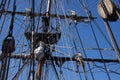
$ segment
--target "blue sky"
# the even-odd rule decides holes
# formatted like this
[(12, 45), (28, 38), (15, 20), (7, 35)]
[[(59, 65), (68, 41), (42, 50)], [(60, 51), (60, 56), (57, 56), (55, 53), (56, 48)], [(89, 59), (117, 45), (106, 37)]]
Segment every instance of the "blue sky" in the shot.
[[(58, 18), (59, 23), (60, 21), (61, 29), (61, 37), (58, 43), (54, 45), (55, 47), (55, 52), (52, 53), (52, 55), (59, 56), (67, 56), (71, 57), (75, 55), (78, 52), (80, 52), (84, 58), (88, 57), (89, 58), (96, 58), (101, 59), (100, 51), (102, 54), (103, 58), (108, 59), (117, 59), (116, 57), (116, 53), (113, 51), (111, 46), (106, 40), (103, 36), (98, 28), (101, 28), (102, 31), (106, 37), (109, 42), (111, 43), (109, 37), (102, 19), (98, 14), (97, 7), (99, 0), (85, 0), (86, 8), (91, 11), (92, 16), (96, 17), (98, 18), (94, 20), (96, 21), (91, 21), (91, 24), (95, 33), (98, 43), (100, 48), (104, 48), (106, 50), (100, 50), (102, 51), (96, 50), (93, 49), (98, 49), (97, 42), (96, 44), (95, 37), (91, 28), (90, 23), (78, 22), (75, 29), (75, 26), (73, 22), (71, 23), (73, 24), (69, 25), (67, 24), (71, 22), (71, 19), (60, 19)], [(86, 73), (88, 80), (93, 80), (89, 69), (89, 65), (93, 73), (94, 77), (95, 80), (109, 80), (106, 73), (105, 66), (106, 65), (110, 76), (111, 78), (111, 80), (119, 80), (120, 76), (120, 74), (116, 74), (120, 72), (119, 66), (120, 66), (118, 63), (112, 63), (106, 64), (95, 62), (85, 62)], [(28, 54), (29, 52), (28, 42), (26, 39), (24, 35), (24, 30), (28, 27), (28, 21), (24, 22), (24, 16), (19, 15), (15, 15), (15, 19), (13, 35), (15, 37), (16, 43), (16, 51), (12, 54), (23, 54), (21, 53)], [(55, 6), (54, 2), (52, 5), (53, 7), (52, 12), (54, 13), (63, 14), (61, 15), (65, 14), (69, 15), (69, 10), (73, 10), (75, 11), (77, 16), (87, 16), (87, 14), (84, 10), (79, 1), (81, 1), (82, 0), (56, 0), (57, 4)], [(76, 67), (76, 63), (74, 62), (65, 62), (62, 67), (63, 74), (66, 80), (85, 80), (85, 79), (81, 66), (79, 66), (80, 71), (80, 76), (77, 72), (73, 72), (77, 70)], [(116, 21), (118, 22), (109, 22), (114, 35), (119, 47), (120, 47), (120, 36), (119, 38), (120, 33), (120, 29), (119, 24), (120, 26), (120, 20)], [(10, 73), (9, 77), (11, 77), (7, 80), (10, 80), (17, 71), (18, 70), (18, 66), (23, 64), (21, 60), (12, 59), (11, 62), (10, 69), (9, 73)], [(1, 47), (3, 39), (6, 37), (8, 31), (8, 27), (10, 22), (10, 16), (12, 15), (7, 15), (5, 23), (2, 31), (0, 35), (0, 47)], [(17, 10), (15, 11), (20, 11), (24, 12), (26, 7), (27, 9), (28, 7), (28, 3), (26, 2), (30, 0), (17, 0)], [(53, 66), (50, 65), (49, 67), (49, 71), (48, 76), (49, 74), (49, 79), (47, 80), (56, 80), (55, 74), (54, 71)], [(27, 78), (29, 70), (29, 66), (27, 66), (24, 70), (23, 74), (21, 75), (19, 79), (22, 80), (23, 78), (27, 80)], [(40, 7), (39, 2), (42, 0), (37, 1), (37, 0), (34, 2), (36, 3), (35, 12), (39, 12)], [(56, 19), (51, 19), (51, 23), (53, 27), (56, 27)], [(46, 11), (46, 7), (45, 3), (43, 8), (42, 6), (42, 11), (40, 12), (44, 13)], [(115, 1), (120, 8), (120, 5), (119, 0), (112, 0)], [(12, 0), (10, 5), (9, 10), (12, 10), (12, 6), (13, 0)], [(60, 69), (56, 64), (57, 71), (58, 69), (58, 73), (60, 76)], [(36, 17), (35, 21), (35, 26), (37, 26), (37, 22), (38, 18)], [(41, 17), (40, 19), (40, 23), (37, 27), (41, 27), (42, 23), (41, 22)], [(0, 23), (2, 23), (4, 16), (1, 17)], [(61, 80), (64, 80), (62, 74), (61, 76)], [(82, 78), (83, 79), (80, 79), (80, 77), (81, 74)], [(100, 26), (96, 26), (96, 22), (98, 25)], [(77, 34), (76, 28), (77, 28), (78, 32)], [(82, 45), (80, 41), (80, 39), (82, 41)], [(44, 70), (44, 75), (46, 74)], [(57, 8), (54, 7), (57, 5)], [(84, 47), (85, 50), (82, 49)], [(77, 49), (75, 48), (76, 46), (77, 48)], [(46, 70), (46, 68), (43, 69)], [(36, 64), (37, 66), (37, 61)], [(50, 64), (52, 63), (47, 63)], [(79, 36), (78, 34), (79, 32)], [(85, 55), (86, 53), (86, 57)]]

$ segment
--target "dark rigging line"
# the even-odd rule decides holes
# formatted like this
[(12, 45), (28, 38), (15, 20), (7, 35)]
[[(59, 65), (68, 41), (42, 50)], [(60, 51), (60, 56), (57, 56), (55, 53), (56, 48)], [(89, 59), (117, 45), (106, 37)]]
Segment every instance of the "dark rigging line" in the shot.
[[(54, 6), (55, 10), (56, 15), (57, 13), (56, 24), (56, 29), (58, 27), (59, 23), (59, 17), (57, 11), (58, 7), (57, 4), (57, 0), (53, 0), (54, 5), (55, 7)], [(61, 76), (63, 79), (64, 80), (65, 80), (64, 74), (63, 73), (61, 63), (60, 65), (60, 75), (61, 75), (59, 79), (61, 80)]]
[(1, 11), (0, 15), (0, 20), (1, 18), (3, 13), (7, 0), (4, 0), (1, 6), (2, 13)]
[(104, 33), (98, 24), (94, 19), (93, 21), (94, 23), (103, 36), (108, 43), (111, 47), (112, 48), (113, 48), (111, 42), (109, 41)]
[[(91, 23), (90, 21), (90, 26), (94, 36), (96, 43), (98, 48), (100, 48), (97, 38), (95, 34), (95, 32)], [(109, 80), (111, 80), (110, 75), (109, 74), (105, 63), (104, 60), (103, 61), (103, 63), (105, 67), (106, 72), (108, 76)], [(100, 49), (99, 51), (101, 58), (104, 59), (102, 54)]]
[[(40, 20), (40, 15), (38, 17), (38, 21), (36, 30), (35, 31), (37, 32), (39, 28)], [(44, 0), (41, 0), (40, 6), (39, 13), (41, 13), (42, 9), (42, 4), (44, 4)]]
[(2, 0), (0, 4), (0, 10), (4, 1)]
[[(4, 25), (4, 21), (5, 23), (7, 13), (5, 13), (4, 18), (2, 22), (2, 24), (0, 28), (0, 35), (1, 33)], [(10, 0), (8, 2), (8, 4), (6, 10), (8, 10), (10, 4)], [(1, 13), (2, 15), (2, 12)]]
[[(73, 43), (75, 47), (76, 52), (78, 53), (80, 51), (77, 49), (77, 45), (76, 45), (74, 36), (71, 34), (71, 35), (73, 42)], [(79, 78), (82, 80), (81, 75), (79, 72)], [(85, 76), (86, 80), (88, 79), (86, 78)], [(70, 31), (70, 26), (69, 29)], [(74, 25), (76, 26), (76, 24)], [(75, 27), (75, 28), (76, 28), (77, 27)], [(79, 71), (79, 68), (78, 69)], [(84, 71), (83, 70), (83, 72), (84, 72)]]
[[(9, 67), (10, 63), (10, 58), (8, 58), (8, 60), (6, 54), (7, 56), (8, 52), (4, 52), (6, 53), (3, 53), (5, 57), (3, 58), (2, 63), (1, 69), (2, 69), (2, 65), (3, 66), (5, 70), (1, 70), (0, 73), (0, 78), (3, 79), (7, 80), (8, 76)], [(13, 7), (13, 11), (10, 23), (8, 37), (10, 33), (12, 35), (13, 24), (14, 18), (14, 14), (15, 16), (14, 12), (16, 9), (16, 0), (14, 0)], [(10, 2), (10, 0), (8, 2), (7, 10), (8, 9)], [(11, 54), (10, 52), (9, 54)], [(7, 69), (6, 67), (7, 65)], [(7, 1), (8, 0), (6, 0), (6, 1)], [(5, 16), (6, 18), (6, 15)], [(4, 19), (5, 19), (5, 18), (4, 17)]]
[[(32, 18), (32, 26), (31, 27), (32, 31), (31, 35), (32, 33), (32, 37), (31, 44), (32, 42), (31, 46), (31, 50), (32, 54), (31, 52), (32, 56), (32, 74), (33, 80), (35, 79), (35, 65), (34, 54), (34, 50), (35, 46), (34, 45), (35, 41), (34, 37), (35, 27), (35, 19), (33, 15)], [(34, 16), (35, 10), (35, 0), (32, 0), (32, 13)]]
[[(12, 34), (14, 25), (13, 22), (14, 24), (14, 18), (15, 14), (14, 13), (16, 10), (16, 0), (14, 0), (13, 9), (12, 17), (11, 20), (9, 30), (10, 30), (8, 34), (8, 35), (11, 34)], [(8, 58), (7, 71), (6, 75), (6, 79), (5, 80), (9, 79), (8, 78), (8, 72), (9, 72), (10, 60), (12, 59)], [(10, 32), (11, 32), (11, 33), (10, 34)], [(10, 52), (10, 54), (11, 54), (11, 53)]]
[[(81, 38), (78, 31), (76, 25), (75, 28), (76, 26), (76, 30), (78, 34), (78, 35), (82, 48), (84, 48), (84, 46)], [(87, 61), (88, 66), (93, 80), (95, 80), (94, 77), (94, 76), (91, 69), (89, 62)], [(86, 13), (86, 7), (83, 0), (82, 1), (80, 0), (78, 1), (80, 2), (82, 6)], [(86, 58), (87, 58), (86, 51), (84, 49), (83, 52)], [(89, 17), (89, 16), (88, 15), (88, 17)]]
[[(77, 28), (75, 24), (75, 28), (78, 35), (78, 37), (82, 47), (83, 48), (84, 48), (84, 46), (81, 38)], [(88, 65), (88, 67), (89, 69), (93, 80), (95, 80), (91, 69), (90, 65), (88, 61), (86, 61)], [(85, 58), (87, 58), (86, 51), (83, 49), (83, 54), (84, 52)]]
[[(109, 69), (110, 72), (120, 75), (120, 73), (117, 72)], [(95, 64), (93, 65), (99, 68), (104, 69), (104, 68), (99, 66)]]
[(60, 80), (57, 70), (53, 61), (51, 61), (52, 63), (53, 68), (55, 72), (58, 79), (59, 80)]

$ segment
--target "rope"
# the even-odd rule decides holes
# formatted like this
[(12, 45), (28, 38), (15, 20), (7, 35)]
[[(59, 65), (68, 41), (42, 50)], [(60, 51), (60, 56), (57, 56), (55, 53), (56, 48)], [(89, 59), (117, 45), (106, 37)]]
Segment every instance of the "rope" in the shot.
[(1, 7), (0, 19), (1, 19), (3, 13), (7, 0), (4, 0), (3, 3), (1, 1), (1, 6), (0, 9)]
[[(90, 22), (91, 29), (93, 33), (96, 43), (98, 48), (100, 48), (99, 45), (97, 38), (95, 34), (95, 32), (92, 25), (91, 24)], [(110, 75), (109, 74), (105, 63), (104, 60), (103, 61), (103, 63), (108, 76), (109, 80), (111, 80)], [(99, 50), (99, 52), (101, 56), (101, 58), (104, 59), (103, 56), (101, 52), (101, 50)]]
[[(78, 35), (78, 37), (82, 47), (83, 48), (84, 48), (84, 46), (81, 38), (78, 31), (76, 25), (75, 28)], [(90, 67), (90, 65), (88, 61), (86, 61), (88, 65), (88, 67), (90, 71), (92, 78), (94, 80), (94, 77), (92, 71)], [(87, 59), (86, 51), (83, 49), (83, 54), (84, 52), (84, 54)], [(86, 80), (87, 80), (86, 74), (83, 68), (84, 67), (82, 67)]]
[[(7, 80), (8, 77), (8, 72), (9, 72), (10, 58), (7, 58), (6, 55), (8, 55), (8, 53), (10, 53), (9, 55), (11, 55), (11, 50), (10, 49), (11, 49), (10, 44), (15, 41), (13, 39), (12, 42), (10, 42), (9, 46), (8, 46), (8, 49), (6, 45), (6, 43), (4, 43), (6, 41), (8, 43), (7, 37), (9, 37), (9, 36), (11, 37), (10, 35), (12, 35), (12, 33), (10, 31), (12, 30), (12, 27), (13, 27), (13, 21), (14, 21), (14, 13), (12, 13), (11, 22), (10, 22), (9, 33), (8, 33), (8, 36), (6, 37), (3, 43), (2, 49), (3, 49), (3, 60), (2, 60), (2, 67), (1, 68), (0, 78), (1, 78), (1, 80), (5, 79), (5, 80)], [(13, 11), (15, 11), (16, 8), (16, 0), (14, 0), (14, 3), (13, 3)], [(2, 67), (4, 67), (4, 69), (2, 70)], [(10, 3), (10, 0), (8, 4)], [(7, 50), (4, 50), (4, 49), (7, 49)], [(14, 51), (13, 49), (12, 50), (13, 50), (12, 52)], [(14, 45), (11, 45), (14, 46)], [(12, 25), (12, 27), (11, 26)], [(6, 51), (4, 52), (4, 51)], [(6, 66), (8, 66), (6, 67)], [(9, 5), (8, 5), (9, 6)], [(13, 48), (13, 47), (12, 47)]]
[[(81, 1), (81, 0), (79, 0), (85, 12), (87, 13), (87, 15), (90, 21), (90, 14), (88, 13), (88, 10), (85, 4), (84, 0)], [(94, 76), (92, 72), (89, 62), (87, 60), (88, 67), (90, 71), (93, 80), (96, 80), (94, 79)], [(84, 46), (82, 40), (79, 34), (79, 33), (78, 31), (77, 28), (76, 28), (76, 31), (77, 31), (79, 38), (79, 39), (81, 43), (82, 48), (84, 48)], [(86, 51), (84, 49), (83, 52), (85, 56), (87, 58)], [(76, 26), (75, 26), (76, 27)]]
[(16, 0), (14, 0), (13, 10), (10, 23), (8, 34), (8, 37), (10, 35), (11, 36), (13, 32), (13, 27), (14, 19), (16, 8)]
[[(38, 17), (38, 21), (37, 25), (36, 32), (38, 32), (40, 21), (40, 15)], [(42, 4), (44, 4), (43, 1), (44, 0), (41, 0), (40, 6), (39, 13), (41, 13), (42, 8)]]
[(101, 2), (100, 3), (107, 17), (109, 17), (110, 16), (107, 9), (103, 0), (101, 0)]
[[(60, 5), (65, 19), (65, 22), (64, 23), (66, 23), (65, 25), (66, 25), (66, 31), (63, 31), (66, 32), (68, 30), (69, 36), (67, 36), (67, 38), (69, 37), (69, 38), (72, 38), (72, 41), (73, 41), (73, 38), (70, 31), (70, 25), (69, 25), (69, 22), (68, 23), (67, 16), (66, 16), (65, 10), (63, 5), (63, 2), (62, 1), (64, 1), (64, 0), (60, 0)], [(67, 40), (67, 42), (65, 42), (65, 40), (63, 42), (66, 43), (67, 45), (70, 45), (69, 41), (70, 39), (66, 39)], [(70, 50), (68, 50), (69, 53), (67, 55), (69, 55), (71, 57), (71, 54), (70, 53), (72, 52)], [(71, 67), (74, 69), (74, 65), (72, 64), (72, 66)], [(69, 80), (69, 75), (67, 76)], [(72, 58), (71, 59), (72, 60)], [(59, 5), (59, 4), (58, 4)], [(65, 28), (65, 27), (64, 27)], [(66, 37), (65, 38), (66, 38)], [(67, 75), (67, 74), (66, 74)]]
[(93, 21), (96, 26), (103, 36), (107, 42), (111, 47), (112, 48), (113, 48), (111, 43), (106, 36), (96, 21), (95, 20)]
[(4, 1), (2, 0), (0, 4), (0, 9), (2, 6)]
[[(6, 18), (7, 13), (5, 13), (4, 18), (2, 22), (2, 24), (0, 28), (0, 35), (2, 31), (2, 29), (3, 29)], [(7, 11), (9, 7), (10, 3), (10, 0), (8, 2), (8, 4), (6, 10)], [(1, 14), (2, 14), (2, 13), (1, 12)]]
[[(11, 32), (13, 29), (14, 16), (15, 14), (14, 13), (16, 9), (16, 0), (14, 0), (13, 8), (12, 19), (10, 29)], [(7, 80), (8, 76), (9, 68), (10, 62), (10, 58), (8, 58), (7, 71), (6, 75), (6, 79), (4, 80)], [(10, 35), (12, 35), (12, 31), (11, 34), (9, 32), (9, 36)], [(11, 54), (11, 53), (10, 52), (10, 54)]]

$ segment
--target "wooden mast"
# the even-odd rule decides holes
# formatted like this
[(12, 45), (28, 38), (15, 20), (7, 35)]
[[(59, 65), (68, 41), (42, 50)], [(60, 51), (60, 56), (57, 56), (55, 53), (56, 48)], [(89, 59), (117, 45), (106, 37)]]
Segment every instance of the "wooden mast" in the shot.
[(42, 69), (43, 64), (43, 60), (40, 60), (38, 63), (37, 73), (36, 76), (36, 80), (40, 80), (41, 79)]
[[(41, 80), (42, 70), (42, 68), (44, 64), (44, 60), (42, 59), (38, 61), (38, 68), (37, 69), (36, 80)], [(44, 17), (49, 17), (49, 21), (50, 19), (50, 12), (51, 4), (51, 0), (48, 0), (47, 5), (47, 9), (46, 16)], [(43, 54), (45, 54), (44, 52)], [(49, 26), (48, 25), (48, 27), (49, 27)]]

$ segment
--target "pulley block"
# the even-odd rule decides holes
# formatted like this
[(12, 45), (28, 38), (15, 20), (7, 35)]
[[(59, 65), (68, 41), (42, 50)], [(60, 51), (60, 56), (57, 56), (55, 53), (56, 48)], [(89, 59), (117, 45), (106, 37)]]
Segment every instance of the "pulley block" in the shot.
[(116, 12), (117, 8), (117, 7), (114, 2), (113, 2), (110, 0), (100, 0), (99, 4), (98, 5), (98, 12), (100, 16), (104, 19), (111, 21), (117, 21), (119, 18)]
[(13, 36), (7, 36), (4, 40), (2, 46), (2, 52), (5, 53), (11, 53), (15, 51), (15, 41)]

